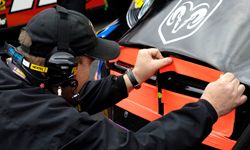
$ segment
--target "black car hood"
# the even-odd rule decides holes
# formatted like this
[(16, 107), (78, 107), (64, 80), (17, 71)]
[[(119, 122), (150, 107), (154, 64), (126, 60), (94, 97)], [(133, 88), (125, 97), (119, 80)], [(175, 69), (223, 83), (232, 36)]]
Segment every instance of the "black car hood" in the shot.
[(250, 0), (156, 0), (150, 12), (132, 29), (120, 40), (120, 43), (128, 45), (133, 44), (142, 45), (159, 48), (163, 51), (171, 52), (179, 54), (205, 62), (224, 72), (233, 72), (240, 78), (241, 82), (250, 85), (250, 4)]

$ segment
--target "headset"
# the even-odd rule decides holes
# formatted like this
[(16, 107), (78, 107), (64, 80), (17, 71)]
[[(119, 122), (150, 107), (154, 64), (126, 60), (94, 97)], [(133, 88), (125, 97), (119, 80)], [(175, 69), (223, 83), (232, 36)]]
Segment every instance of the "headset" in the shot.
[(53, 48), (52, 52), (47, 56), (45, 66), (47, 66), (49, 69), (48, 73), (49, 83), (52, 84), (63, 86), (70, 86), (75, 87), (79, 84), (78, 83), (74, 78), (74, 76), (76, 72), (76, 61), (74, 52), (73, 52), (69, 46), (69, 31), (70, 29), (68, 19), (67, 20), (68, 14), (68, 10), (62, 7), (58, 6), (54, 7), (59, 14), (58, 27), (58, 37), (57, 46)]
[(45, 66), (41, 66), (27, 61), (21, 53), (19, 53), (15, 47), (7, 43), (6, 42), (4, 48), (7, 54), (12, 57), (12, 62), (16, 65), (22, 68), (31, 84), (37, 85), (44, 84), (48, 89), (51, 85), (59, 87), (64, 87), (69, 86), (77, 88), (78, 84), (77, 80), (73, 79), (76, 73), (76, 67), (77, 65), (74, 53), (69, 46), (69, 38), (68, 34), (70, 29), (67, 17), (68, 17), (68, 10), (60, 6), (56, 6), (55, 9), (59, 13), (58, 22), (58, 38), (57, 45), (53, 49), (47, 56), (45, 60)]
[(25, 59), (24, 55), (19, 52), (15, 47), (5, 42), (3, 49), (0, 53), (1, 58), (4, 59), (3, 57), (7, 58), (6, 55), (11, 56), (11, 61), (14, 65), (14, 67), (6, 60), (7, 63), (12, 70), (20, 76), (30, 83), (30, 84), (40, 86), (41, 89), (46, 88), (52, 92), (53, 92), (52, 87), (57, 87), (57, 93), (60, 97), (62, 93), (62, 88), (70, 86), (74, 88), (73, 93), (71, 104), (76, 107), (81, 112), (81, 107), (79, 97), (79, 93), (75, 93), (75, 91), (78, 86), (78, 82), (74, 77), (76, 74), (76, 70), (77, 64), (74, 53), (69, 46), (69, 35), (70, 26), (69, 28), (68, 14), (69, 16), (68, 10), (60, 6), (56, 6), (55, 9), (59, 13), (58, 22), (58, 38), (57, 45), (53, 49), (47, 56), (45, 62), (45, 66), (39, 66), (41, 65), (34, 64)]

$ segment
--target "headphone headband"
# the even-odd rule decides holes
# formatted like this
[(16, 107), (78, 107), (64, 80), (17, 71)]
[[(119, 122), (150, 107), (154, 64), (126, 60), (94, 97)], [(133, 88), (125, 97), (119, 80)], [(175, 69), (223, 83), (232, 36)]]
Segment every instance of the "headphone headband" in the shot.
[(69, 23), (67, 19), (68, 19), (68, 14), (69, 14), (67, 9), (64, 8), (59, 6), (56, 6), (55, 8), (58, 13), (59, 13), (59, 17), (57, 23), (58, 21), (58, 34), (57, 49), (59, 50), (66, 51), (64, 50), (69, 50), (69, 32), (70, 28), (69, 27)]
[(57, 19), (57, 36), (58, 36), (57, 40), (57, 45), (46, 58), (46, 65), (49, 69), (48, 73), (49, 81), (51, 84), (60, 85), (68, 85), (68, 84), (72, 85), (70, 81), (74, 80), (75, 71), (76, 65), (74, 53), (70, 48), (69, 45), (69, 36), (70, 31), (69, 22), (68, 18), (69, 14), (68, 10), (62, 7), (58, 6), (55, 7), (55, 8), (58, 14), (59, 14)]

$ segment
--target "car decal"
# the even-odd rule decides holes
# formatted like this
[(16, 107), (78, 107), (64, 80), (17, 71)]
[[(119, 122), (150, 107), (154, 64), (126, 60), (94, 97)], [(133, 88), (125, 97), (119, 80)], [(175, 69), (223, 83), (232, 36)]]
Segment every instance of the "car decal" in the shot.
[[(11, 13), (22, 11), (32, 9), (34, 5), (35, 1), (36, 0), (24, 0), (26, 1), (20, 0), (13, 0), (12, 3), (11, 7), (10, 12)], [(57, 2), (57, 0), (39, 0), (38, 5), (38, 7), (48, 5), (53, 4)]]
[(5, 14), (1, 14), (0, 17), (0, 29), (7, 27), (7, 22), (6, 15)]
[(134, 0), (135, 4), (135, 8), (141, 8), (143, 6), (144, 2), (144, 0)]
[(4, 4), (6, 4), (6, 0), (0, 0), (0, 11), (1, 11), (6, 9), (6, 5)]
[(164, 45), (181, 40), (187, 38), (191, 36), (201, 28), (201, 27), (206, 21), (217, 9), (221, 4), (224, 0), (205, 0), (201, 2), (200, 2), (193, 0), (194, 1), (186, 0), (180, 0), (161, 23), (158, 29), (158, 33)]

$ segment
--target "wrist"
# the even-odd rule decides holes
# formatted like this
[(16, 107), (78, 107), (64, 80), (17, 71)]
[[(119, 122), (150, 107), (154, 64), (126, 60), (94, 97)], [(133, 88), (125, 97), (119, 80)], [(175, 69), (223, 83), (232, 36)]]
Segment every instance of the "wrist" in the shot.
[(127, 76), (130, 82), (135, 89), (139, 89), (141, 87), (140, 83), (141, 84), (139, 80), (138, 82), (138, 77), (136, 77), (135, 73), (130, 69), (129, 68), (126, 72), (126, 76)]
[(204, 104), (207, 108), (207, 109), (210, 114), (212, 118), (214, 124), (216, 121), (217, 121), (219, 116), (218, 113), (214, 107), (210, 102), (205, 99), (200, 99), (200, 102)]
[(141, 80), (139, 71), (137, 69), (133, 69), (132, 71), (135, 78), (140, 85), (141, 85), (143, 81)]
[(218, 116), (219, 118), (221, 115), (221, 114), (219, 110), (221, 110), (217, 107), (216, 102), (215, 104), (212, 100), (211, 102), (211, 98), (202, 96), (201, 99), (202, 100), (204, 100), (210, 104), (214, 109)]

